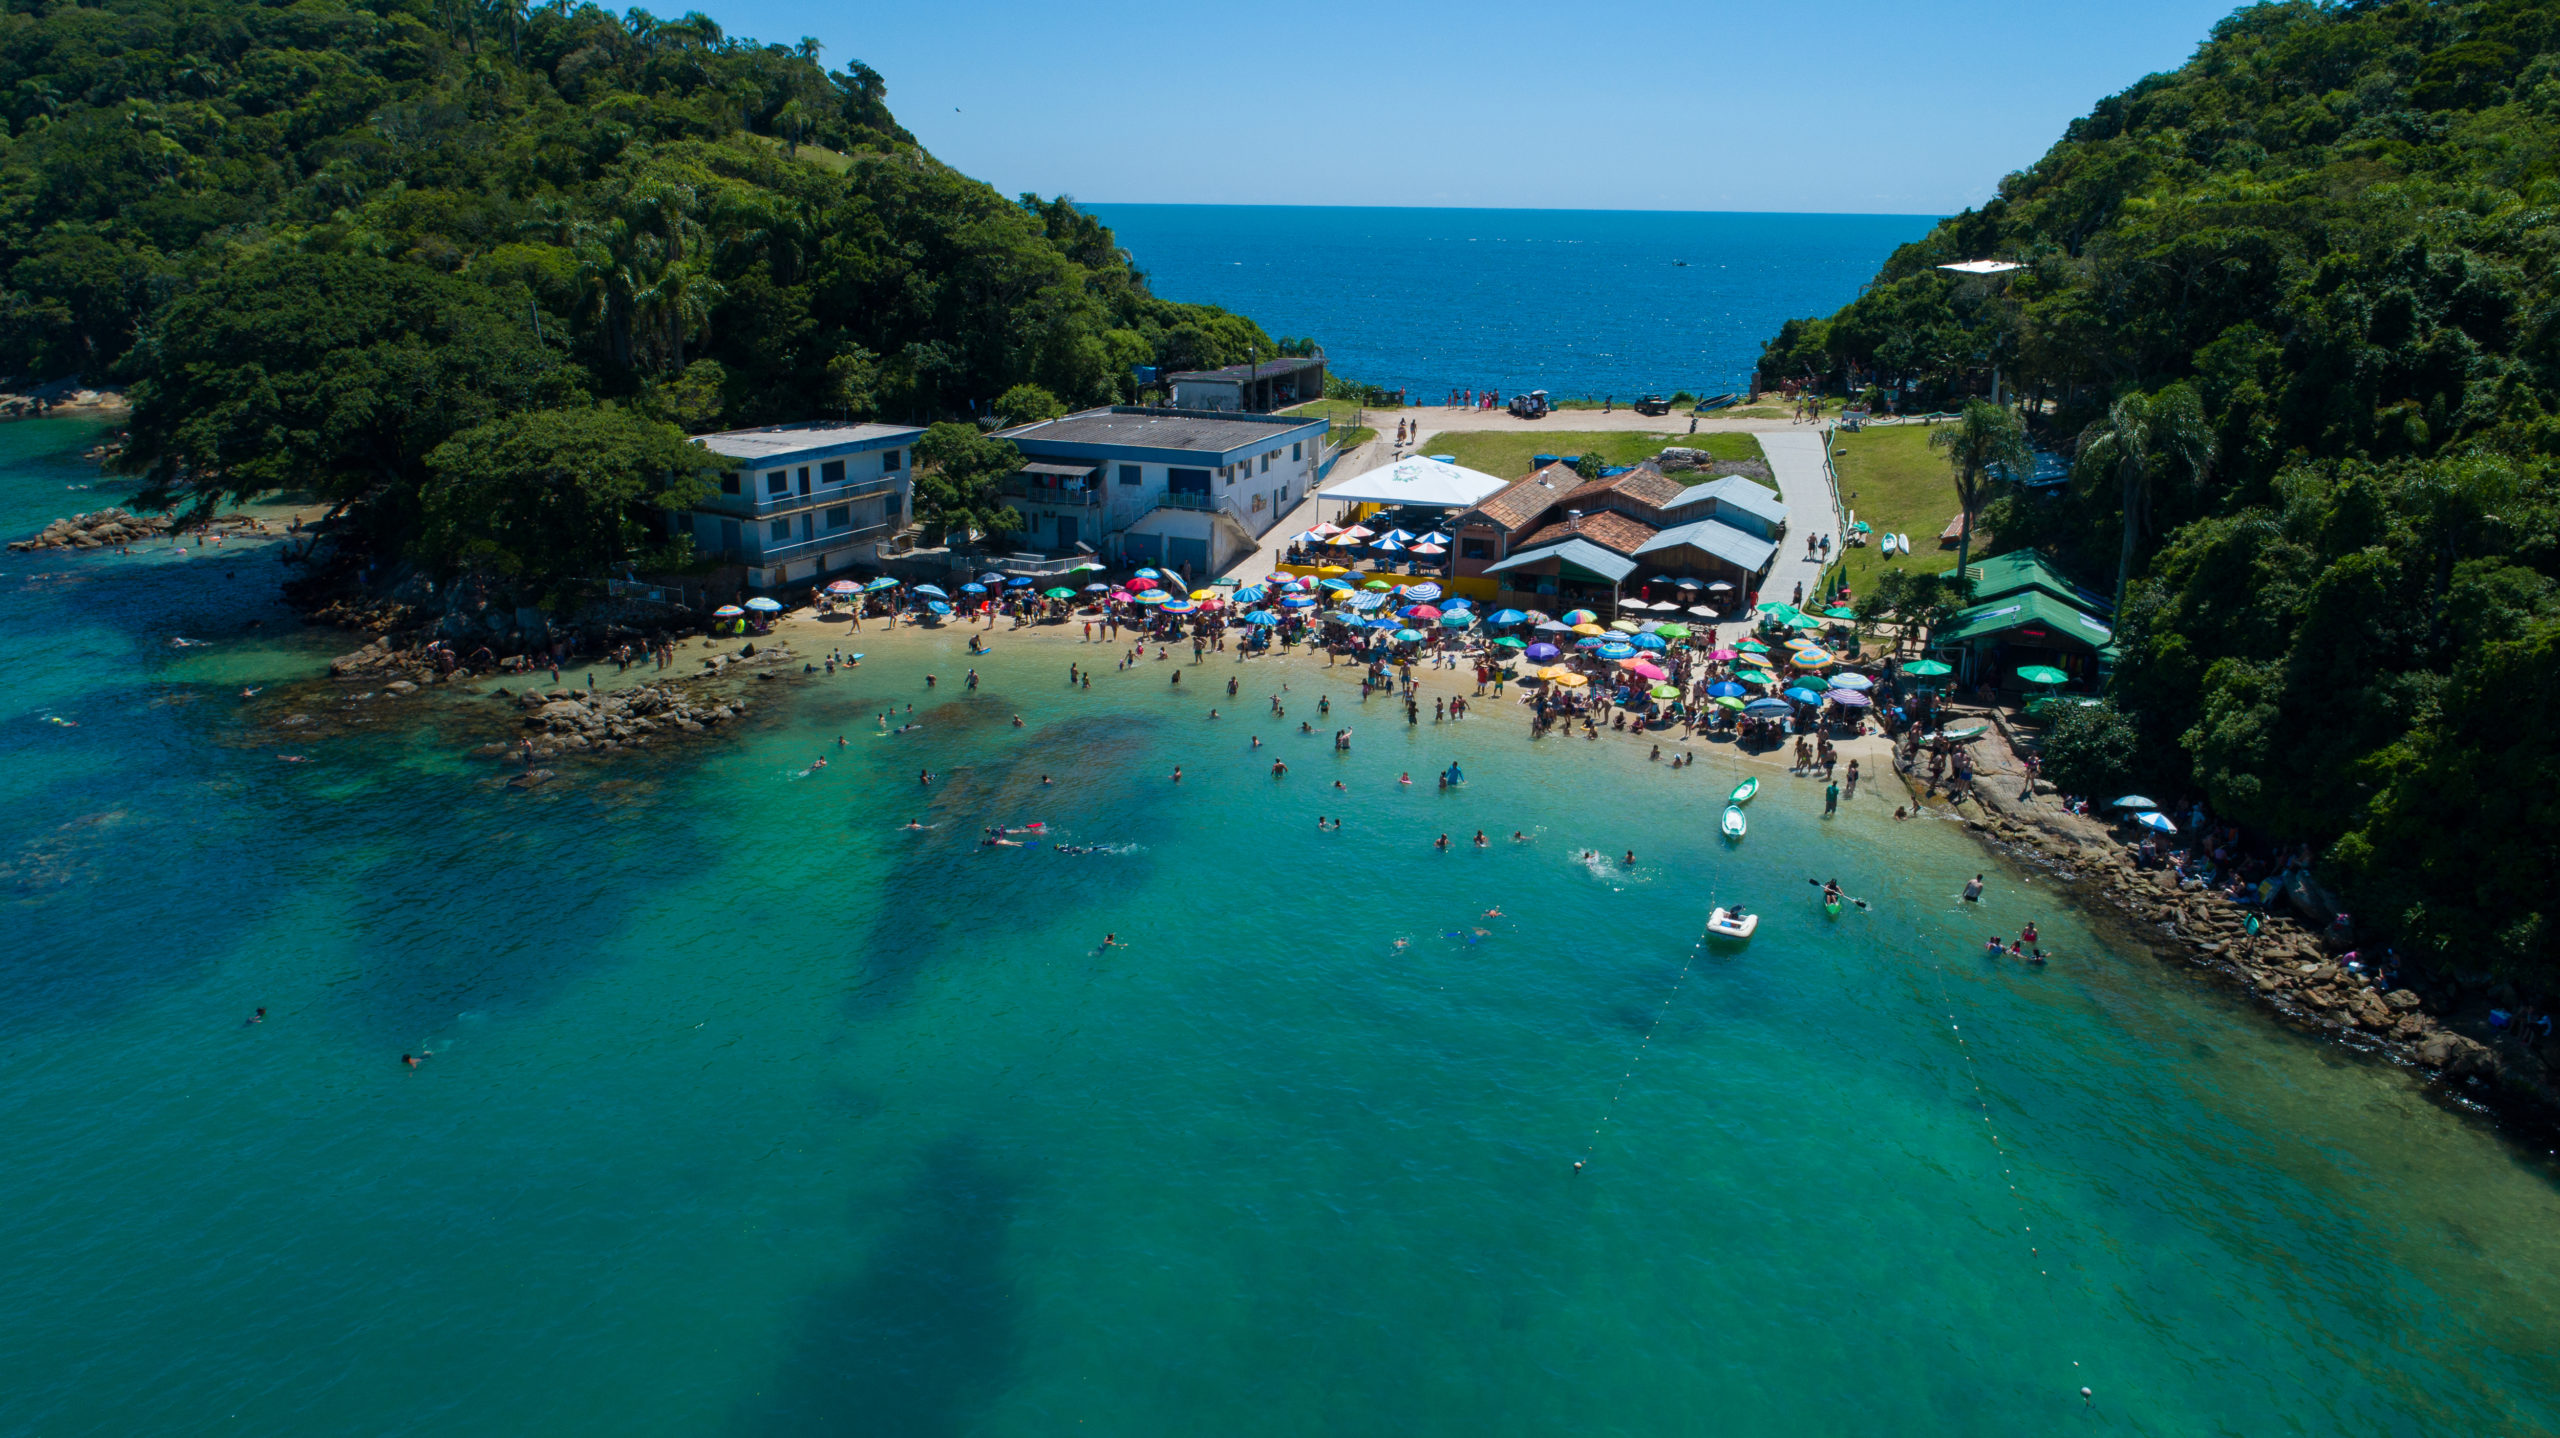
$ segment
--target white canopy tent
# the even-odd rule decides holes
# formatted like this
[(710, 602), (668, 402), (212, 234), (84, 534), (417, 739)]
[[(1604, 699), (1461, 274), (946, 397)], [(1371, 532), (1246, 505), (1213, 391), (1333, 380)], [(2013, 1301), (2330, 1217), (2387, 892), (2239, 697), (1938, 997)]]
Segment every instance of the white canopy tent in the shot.
[(1444, 461), (1415, 455), (1365, 472), (1319, 491), (1322, 500), (1456, 509), (1468, 507), (1505, 487), (1510, 482)]

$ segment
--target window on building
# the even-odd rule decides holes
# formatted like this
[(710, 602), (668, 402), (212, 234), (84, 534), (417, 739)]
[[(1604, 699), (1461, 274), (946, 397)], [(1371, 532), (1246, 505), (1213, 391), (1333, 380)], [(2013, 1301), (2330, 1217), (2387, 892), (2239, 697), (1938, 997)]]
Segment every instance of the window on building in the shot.
[(1267, 473), (1271, 467), (1272, 455), (1267, 453), (1261, 457), (1260, 468), (1260, 472)]
[(830, 485), (842, 483), (845, 477), (845, 463), (841, 460), (824, 462), (820, 467), (821, 482)]
[(1302, 461), (1303, 442), (1292, 443), (1291, 450), (1291, 463), (1297, 463)]
[(767, 493), (773, 495), (786, 493), (789, 486), (789, 476), (787, 471), (778, 470), (767, 473), (766, 478)]
[(1461, 557), (1471, 559), (1483, 559), (1489, 557), (1489, 542), (1482, 539), (1461, 539)]
[(828, 508), (825, 512), (825, 527), (830, 530), (844, 529), (850, 525), (850, 506), (840, 505)]
[(804, 495), (810, 493), (811, 483), (811, 470), (807, 467), (802, 467), (797, 470), (797, 476), (799, 492)]
[(771, 520), (769, 526), (769, 538), (778, 541), (786, 540), (790, 537), (791, 521), (787, 517)]
[(884, 473), (893, 473), (902, 468), (901, 457), (901, 451), (897, 449), (892, 449), (884, 452), (882, 469)]
[(1134, 464), (1124, 464), (1119, 467), (1119, 482), (1124, 486), (1136, 486), (1142, 483), (1142, 467)]
[(723, 493), (734, 495), (740, 494), (742, 489), (742, 475), (732, 472), (723, 474), (721, 484)]

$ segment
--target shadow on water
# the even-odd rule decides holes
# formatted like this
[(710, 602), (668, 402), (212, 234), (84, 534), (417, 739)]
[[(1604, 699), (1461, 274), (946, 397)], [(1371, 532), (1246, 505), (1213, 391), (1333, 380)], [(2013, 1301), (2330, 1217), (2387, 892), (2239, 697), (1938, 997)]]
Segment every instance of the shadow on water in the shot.
[[(1041, 725), (1011, 749), (944, 772), (930, 788), (917, 784), (912, 804), (930, 829), (881, 879), (871, 927), (856, 951), (866, 956), (863, 978), (847, 1000), (857, 1016), (895, 1008), (910, 996), (921, 973), (939, 962), (1014, 950), (1023, 935), (1116, 891), (1143, 888), (1152, 878), (1153, 860), (1148, 850), (1072, 856), (1053, 852), (1054, 844), (1144, 844), (1142, 795), (1164, 782), (1144, 760), (1152, 748), (1146, 723), (1106, 714)], [(979, 842), (987, 825), (1044, 821), (1050, 829), (1037, 848), (983, 850)], [(1009, 726), (1011, 710), (951, 703), (934, 711), (986, 708)], [(932, 751), (919, 747), (917, 764), (929, 768)]]
[(924, 1438), (963, 1432), (1008, 1386), (1019, 1358), (1021, 1325), (1006, 1259), (1007, 1231), (1022, 1200), (1020, 1185), (995, 1169), (972, 1140), (956, 1137), (926, 1152), (921, 1173), (897, 1196), (901, 1216), (874, 1247), (861, 1273), (806, 1300), (794, 1343), (763, 1397), (753, 1400), (738, 1426), (758, 1434), (833, 1434), (860, 1431)]

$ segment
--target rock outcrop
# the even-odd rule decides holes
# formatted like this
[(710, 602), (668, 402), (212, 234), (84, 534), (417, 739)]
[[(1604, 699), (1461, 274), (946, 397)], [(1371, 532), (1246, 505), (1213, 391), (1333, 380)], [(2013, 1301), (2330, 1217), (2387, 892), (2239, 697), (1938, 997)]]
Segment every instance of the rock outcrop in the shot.
[(567, 754), (608, 754), (624, 749), (647, 747), (652, 740), (702, 732), (740, 717), (748, 707), (745, 699), (714, 696), (680, 682), (651, 682), (616, 691), (594, 692), (562, 688), (508, 696), (520, 712), (525, 738), (512, 752), (529, 751), (534, 758), (545, 759)]
[(95, 512), (78, 514), (54, 521), (32, 538), (10, 542), (8, 548), (14, 552), (53, 549), (92, 549), (134, 543), (166, 533), (172, 525), (168, 517), (137, 515), (112, 507)]

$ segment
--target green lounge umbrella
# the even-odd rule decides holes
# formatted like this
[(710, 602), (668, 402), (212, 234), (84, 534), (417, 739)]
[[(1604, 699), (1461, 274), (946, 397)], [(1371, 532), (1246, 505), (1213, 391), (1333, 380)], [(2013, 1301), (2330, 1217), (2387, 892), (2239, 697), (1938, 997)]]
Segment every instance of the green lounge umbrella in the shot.
[(1651, 697), (1659, 699), (1677, 699), (1682, 692), (1677, 687), (1666, 683), (1654, 685), (1649, 692)]
[(2018, 678), (2029, 683), (2041, 685), (2060, 685), (2069, 681), (2069, 675), (2055, 667), (2037, 665), (2023, 667), (2015, 671)]
[(1856, 617), (1854, 610), (1846, 606), (1833, 606), (1822, 611), (1823, 615), (1828, 618), (1838, 620), (1851, 620)]
[(1692, 632), (1689, 626), (1677, 623), (1662, 624), (1652, 632), (1668, 640), (1676, 640), (1688, 638)]
[(1066, 587), (1057, 587), (1044, 591), (1044, 597), (1051, 599), (1070, 599), (1075, 597), (1077, 591)]
[(1923, 677), (1935, 677), (1952, 673), (1952, 666), (1940, 661), (1924, 659), (1906, 664), (1902, 668), (1902, 673)]
[(1765, 671), (1753, 669), (1739, 670), (1736, 677), (1746, 683), (1767, 685), (1775, 683), (1775, 676)]
[(1516, 649), (1524, 648), (1526, 642), (1513, 636), (1500, 636), (1490, 642), (1495, 646)]

